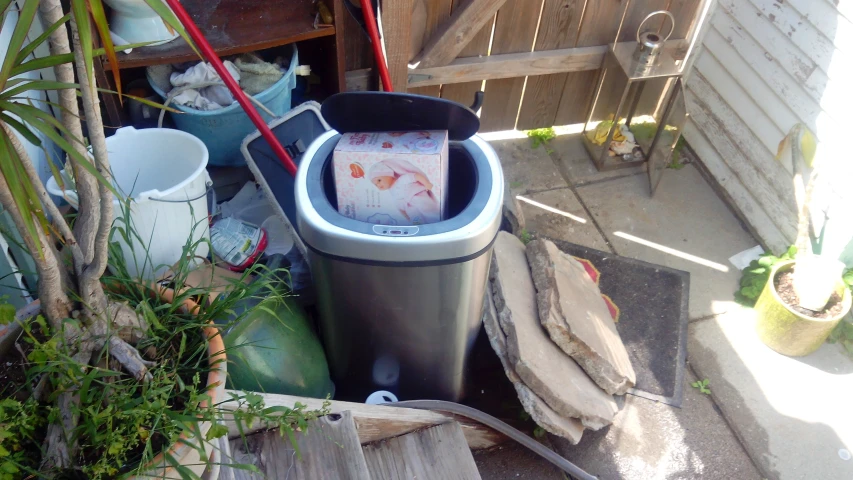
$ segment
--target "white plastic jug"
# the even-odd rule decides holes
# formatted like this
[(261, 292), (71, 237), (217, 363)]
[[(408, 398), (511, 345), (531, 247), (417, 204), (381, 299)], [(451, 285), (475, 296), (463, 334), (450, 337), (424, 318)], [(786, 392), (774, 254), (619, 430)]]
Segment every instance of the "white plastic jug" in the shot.
[[(116, 190), (123, 196), (132, 198), (129, 219), (125, 219), (118, 199), (114, 198), (114, 226), (126, 229), (129, 223), (143, 240), (133, 239), (130, 246), (115, 231), (111, 240), (120, 243), (130, 275), (148, 280), (157, 278), (179, 260), (191, 233), (193, 243), (204, 238), (209, 238), (207, 196), (208, 187), (212, 184), (206, 169), (208, 161), (208, 151), (205, 145), (193, 135), (174, 129), (136, 129), (131, 126), (117, 130), (106, 142)], [(65, 198), (73, 207), (79, 206), (76, 191), (62, 190), (52, 176), (45, 185), (51, 194)], [(206, 242), (198, 245), (194, 255), (206, 256), (210, 249)]]

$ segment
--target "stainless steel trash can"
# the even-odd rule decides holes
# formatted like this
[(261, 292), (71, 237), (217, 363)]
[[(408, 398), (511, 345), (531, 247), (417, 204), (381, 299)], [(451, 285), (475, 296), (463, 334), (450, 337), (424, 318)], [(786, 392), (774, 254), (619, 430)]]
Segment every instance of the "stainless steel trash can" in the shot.
[[(499, 160), (488, 143), (474, 135), (480, 123), (472, 110), (447, 100), (403, 94), (363, 92), (336, 95), (323, 103), (323, 117), (333, 129), (316, 139), (302, 158), (295, 186), (298, 229), (307, 249), (316, 289), (321, 333), (338, 393), (362, 399), (375, 390), (390, 390), (403, 399), (427, 398), (457, 400), (462, 396), (468, 354), (480, 328), (482, 303), (493, 245), (501, 220), (504, 181)], [(338, 214), (331, 161), (341, 132), (358, 131), (430, 130), (447, 129), (449, 133), (448, 219), (434, 224), (390, 227), (357, 221)]]

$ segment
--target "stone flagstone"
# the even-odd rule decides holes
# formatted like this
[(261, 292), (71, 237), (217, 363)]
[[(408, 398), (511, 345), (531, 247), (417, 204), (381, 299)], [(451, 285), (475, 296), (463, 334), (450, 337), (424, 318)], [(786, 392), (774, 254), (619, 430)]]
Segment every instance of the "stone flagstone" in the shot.
[(573, 358), (600, 387), (610, 394), (624, 394), (636, 383), (636, 376), (609, 310), (601, 296), (600, 290), (577, 260), (559, 250), (553, 242), (546, 240), (535, 240), (527, 246), (526, 253), (536, 290), (539, 318), (553, 341), (565, 352)]
[(578, 419), (562, 417), (526, 386), (510, 365), (507, 359), (506, 338), (500, 327), (490, 288), (489, 286), (484, 297), (483, 320), (484, 327), (491, 345), (499, 359), (509, 380), (513, 383), (522, 406), (535, 422), (550, 433), (564, 438), (574, 445), (578, 444), (582, 436), (584, 428)]
[(509, 363), (528, 388), (561, 416), (578, 418), (584, 427), (597, 430), (611, 423), (618, 409), (613, 398), (601, 390), (580, 367), (551, 340), (540, 324), (536, 304), (536, 292), (527, 262), (524, 245), (515, 237), (502, 231), (496, 240), (490, 277), (499, 324), (506, 337), (507, 356)]

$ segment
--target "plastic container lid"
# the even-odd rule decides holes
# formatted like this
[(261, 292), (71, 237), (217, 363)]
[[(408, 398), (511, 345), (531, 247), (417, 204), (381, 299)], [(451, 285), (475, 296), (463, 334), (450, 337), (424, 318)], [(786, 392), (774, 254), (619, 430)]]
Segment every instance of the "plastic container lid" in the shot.
[(402, 93), (384, 92), (348, 92), (333, 95), (323, 102), (321, 109), (323, 117), (329, 125), (340, 133), (355, 132), (409, 131), (422, 130), (447, 130), (451, 141), (467, 140), (479, 130), (480, 122), (475, 112), (465, 106), (449, 100), (433, 97)]

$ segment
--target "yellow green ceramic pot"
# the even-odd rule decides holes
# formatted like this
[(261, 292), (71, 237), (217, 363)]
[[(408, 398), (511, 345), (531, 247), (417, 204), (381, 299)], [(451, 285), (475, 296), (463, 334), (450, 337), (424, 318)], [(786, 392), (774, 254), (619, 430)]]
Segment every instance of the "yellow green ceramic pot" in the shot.
[(789, 356), (802, 356), (810, 354), (816, 350), (824, 343), (831, 332), (842, 318), (847, 314), (851, 307), (851, 293), (839, 277), (837, 289), (842, 295), (843, 310), (837, 315), (830, 318), (820, 319), (808, 317), (797, 312), (784, 303), (775, 289), (775, 279), (779, 273), (790, 270), (795, 265), (795, 261), (786, 261), (776, 264), (771, 273), (770, 277), (755, 306), (757, 314), (757, 332), (762, 341), (768, 346), (779, 353)]

